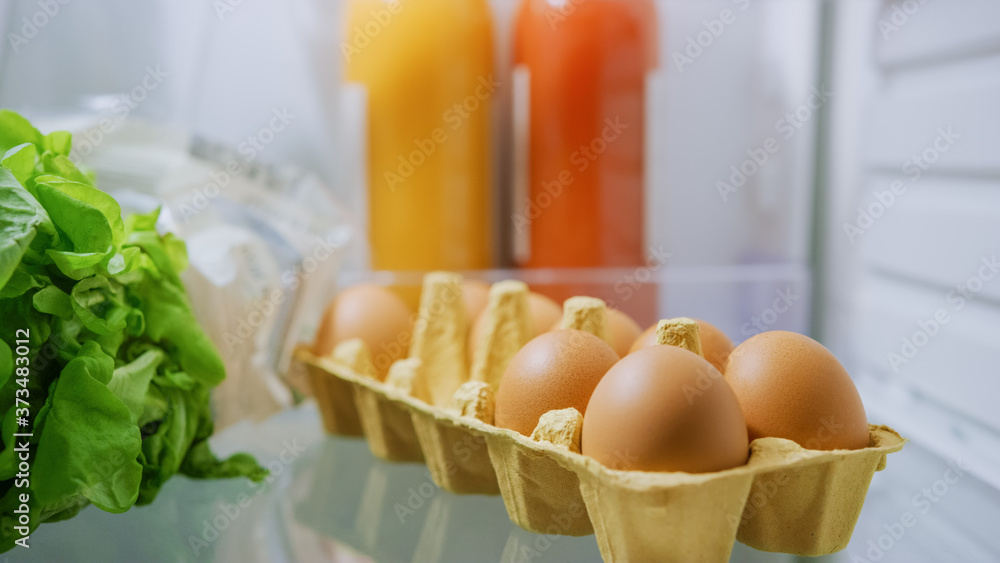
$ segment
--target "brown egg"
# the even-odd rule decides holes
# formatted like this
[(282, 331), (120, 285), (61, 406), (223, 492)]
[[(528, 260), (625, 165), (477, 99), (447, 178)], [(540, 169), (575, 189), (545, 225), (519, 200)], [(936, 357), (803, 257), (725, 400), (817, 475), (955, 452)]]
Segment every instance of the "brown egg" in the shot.
[(529, 310), (536, 336), (548, 331), (553, 324), (561, 320), (563, 312), (562, 306), (553, 300), (543, 295), (533, 292), (529, 293)]
[(619, 359), (612, 348), (597, 336), (577, 330), (559, 330), (545, 333), (528, 342), (511, 360), (500, 382), (496, 397), (495, 425), (499, 427), (512, 429), (530, 437), (542, 415), (551, 410), (573, 407), (585, 414), (590, 395), (602, 377)]
[(719, 471), (742, 465), (747, 461), (749, 444), (746, 426), (737, 398), (721, 374), (703, 358), (687, 350), (673, 346), (653, 346), (636, 351), (620, 361), (606, 374), (593, 392), (585, 414), (582, 438), (582, 453), (613, 469), (649, 471), (680, 471), (692, 473)]
[[(696, 319), (698, 325), (703, 355), (719, 372), (724, 372), (727, 360), (733, 349), (733, 343), (724, 333), (713, 325), (705, 321)], [(629, 353), (656, 344), (656, 323), (635, 340), (630, 349)]]
[[(613, 347), (616, 353), (622, 358), (629, 353), (630, 347), (640, 336), (642, 329), (633, 319), (626, 314), (616, 309), (607, 308), (607, 313), (608, 327), (614, 344)], [(550, 331), (559, 330), (562, 322), (561, 319), (548, 328)], [(654, 341), (655, 339), (655, 326), (654, 328)]]
[(390, 364), (397, 359), (406, 357), (411, 330), (412, 312), (398, 295), (383, 287), (364, 284), (344, 289), (327, 307), (317, 333), (313, 352), (319, 356), (327, 356), (341, 341), (359, 337), (369, 347), (378, 377), (384, 379)]
[(487, 307), (490, 285), (484, 282), (476, 280), (466, 280), (462, 285), (462, 298), (464, 303), (468, 325), (471, 328), (474, 322), (478, 317)]
[(657, 325), (655, 322), (654, 324), (641, 333), (641, 334), (632, 344), (629, 351), (630, 354), (640, 349), (656, 345), (656, 337)]
[(615, 351), (620, 357), (624, 357), (629, 353), (631, 344), (639, 337), (642, 331), (641, 326), (637, 323), (628, 315), (617, 309), (610, 308), (607, 310), (608, 320), (608, 326), (611, 333)]
[[(561, 307), (554, 301), (545, 296), (530, 291), (528, 295), (529, 313), (532, 319), (532, 325), (534, 332), (533, 337), (558, 327), (558, 323), (561, 319), (562, 315)], [(475, 351), (485, 328), (486, 320), (486, 312), (485, 307), (471, 326), (467, 349), (471, 366)]]
[(730, 357), (726, 377), (738, 397), (745, 415), (751, 440), (762, 437), (777, 437), (789, 439), (808, 449), (822, 450), (866, 448), (869, 442), (869, 433), (866, 415), (860, 396), (850, 376), (832, 353), (816, 341), (804, 335), (783, 331), (769, 331), (752, 337), (736, 348)]

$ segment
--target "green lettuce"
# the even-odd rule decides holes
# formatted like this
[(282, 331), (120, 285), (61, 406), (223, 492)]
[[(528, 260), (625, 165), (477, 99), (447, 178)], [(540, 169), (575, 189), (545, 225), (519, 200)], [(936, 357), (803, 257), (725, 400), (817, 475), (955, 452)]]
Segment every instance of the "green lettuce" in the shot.
[[(0, 109), (0, 418), (0, 552), (10, 549), (17, 538), (15, 512), (25, 488), (17, 484), (19, 439), (13, 433), (32, 433), (27, 445), (30, 452), (30, 526), (72, 517), (89, 503), (114, 514), (154, 500), (164, 483), (177, 473), (197, 478), (264, 477), (267, 473), (248, 455), (240, 454), (219, 461), (207, 445), (213, 429), (209, 392), (225, 378), (223, 362), (211, 341), (198, 325), (179, 274), (187, 265), (186, 246), (171, 234), (162, 235), (155, 230), (159, 211), (122, 218), (120, 205), (68, 159), (72, 141), (66, 131), (44, 135), (18, 114)], [(18, 372), (17, 340), (26, 340), (31, 369), (27, 378)], [(16, 399), (27, 396), (30, 405), (27, 426), (22, 419)]]

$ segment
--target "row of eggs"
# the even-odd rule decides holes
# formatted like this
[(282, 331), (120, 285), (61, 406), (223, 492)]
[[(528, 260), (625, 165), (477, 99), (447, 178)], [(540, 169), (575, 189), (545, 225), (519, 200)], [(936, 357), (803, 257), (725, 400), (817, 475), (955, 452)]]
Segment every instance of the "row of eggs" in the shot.
[[(495, 424), (530, 436), (545, 413), (573, 407), (583, 415), (581, 452), (612, 468), (645, 471), (712, 472), (745, 464), (751, 440), (764, 437), (787, 438), (810, 450), (863, 449), (869, 442), (867, 418), (858, 392), (846, 370), (828, 349), (805, 335), (782, 331), (763, 332), (734, 347), (728, 336), (707, 322), (696, 321), (701, 354), (672, 345), (658, 345), (656, 324), (645, 331), (622, 311), (607, 310), (608, 341), (587, 332), (559, 328), (563, 310), (557, 303), (539, 294), (529, 293), (528, 307), (535, 336), (512, 357), (496, 389)], [(328, 308), (318, 334), (314, 351), (318, 356), (328, 355), (339, 342), (356, 337), (364, 341), (373, 353), (377, 377), (384, 379), (390, 363), (406, 355), (406, 340), (415, 317), (404, 301), (390, 290), (369, 284), (345, 289)], [(469, 363), (485, 323), (489, 285), (467, 280), (461, 288), (469, 329)]]

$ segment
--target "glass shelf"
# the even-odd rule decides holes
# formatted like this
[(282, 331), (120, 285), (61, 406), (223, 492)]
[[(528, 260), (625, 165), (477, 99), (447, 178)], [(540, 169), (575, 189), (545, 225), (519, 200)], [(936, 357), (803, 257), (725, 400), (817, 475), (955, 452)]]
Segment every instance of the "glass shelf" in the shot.
[[(31, 536), (29, 551), (17, 547), (6, 554), (10, 561), (136, 561), (151, 562), (206, 561), (253, 563), (337, 562), (342, 563), (413, 561), (441, 563), (460, 562), (601, 562), (595, 537), (546, 536), (523, 531), (509, 520), (500, 496), (456, 495), (437, 489), (422, 463), (387, 463), (373, 457), (363, 439), (322, 436), (320, 418), (313, 402), (258, 423), (242, 422), (213, 437), (213, 448), (221, 455), (247, 450), (272, 469), (271, 481), (256, 485), (242, 479), (203, 481), (177, 477), (168, 482), (155, 502), (115, 516), (90, 506), (68, 521), (44, 524)], [(788, 562), (790, 555), (761, 553), (736, 543), (732, 561)]]

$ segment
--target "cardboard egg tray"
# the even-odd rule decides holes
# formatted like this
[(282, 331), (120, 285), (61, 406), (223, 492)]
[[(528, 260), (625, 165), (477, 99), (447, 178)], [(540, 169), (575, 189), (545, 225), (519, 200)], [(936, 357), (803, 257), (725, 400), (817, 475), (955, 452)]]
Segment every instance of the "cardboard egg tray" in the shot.
[[(431, 404), (428, 389), (400, 384), (391, 371), (386, 383), (365, 374), (367, 364), (357, 358), (316, 358), (305, 345), (296, 351), (296, 359), (307, 367), (328, 433), (354, 436), (361, 429), (374, 456), (391, 461), (425, 461), (435, 483), (444, 490), (461, 494), (501, 494), (511, 520), (530, 532), (576, 536), (595, 533), (602, 556), (607, 561), (728, 561), (734, 539), (758, 550), (812, 556), (830, 554), (846, 547), (862, 508), (873, 473), (885, 467), (887, 454), (901, 450), (906, 441), (889, 427), (870, 425), (870, 446), (859, 450), (809, 451), (791, 441), (777, 438), (759, 438), (751, 444), (748, 463), (730, 470), (702, 474), (629, 471), (627, 451), (614, 469), (565, 448), (486, 423), (449, 407)], [(421, 318), (440, 294), (425, 287), (421, 309)], [(441, 334), (431, 318), (420, 330)], [(505, 301), (491, 295), (490, 307)], [(408, 367), (435, 368), (417, 362)], [(497, 315), (497, 326), (503, 326), (502, 315)], [(442, 345), (432, 346), (439, 357)]]

